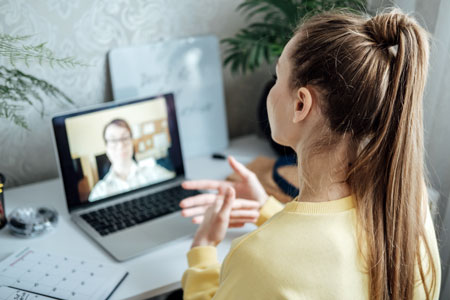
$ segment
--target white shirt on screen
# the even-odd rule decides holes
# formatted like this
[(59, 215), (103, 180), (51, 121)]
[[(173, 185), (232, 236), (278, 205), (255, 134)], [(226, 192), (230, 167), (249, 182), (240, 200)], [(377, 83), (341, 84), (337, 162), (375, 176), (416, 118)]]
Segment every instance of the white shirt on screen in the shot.
[(176, 177), (176, 173), (168, 170), (157, 164), (154, 159), (146, 159), (146, 160), (138, 164), (133, 161), (129, 174), (126, 180), (123, 179), (118, 176), (110, 169), (104, 178), (96, 183), (89, 196), (89, 201), (92, 202), (103, 198), (147, 185)]

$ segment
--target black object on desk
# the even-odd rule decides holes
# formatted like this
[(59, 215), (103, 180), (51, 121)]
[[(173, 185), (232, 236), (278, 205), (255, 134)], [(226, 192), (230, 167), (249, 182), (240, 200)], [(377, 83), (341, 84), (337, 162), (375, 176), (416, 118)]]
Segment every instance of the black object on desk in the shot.
[(6, 224), (7, 223), (6, 214), (4, 202), (4, 188), (5, 178), (0, 172), (0, 229), (3, 228)]
[(212, 156), (213, 159), (219, 159), (224, 160), (228, 158), (223, 154), (219, 153), (218, 153), (213, 153)]

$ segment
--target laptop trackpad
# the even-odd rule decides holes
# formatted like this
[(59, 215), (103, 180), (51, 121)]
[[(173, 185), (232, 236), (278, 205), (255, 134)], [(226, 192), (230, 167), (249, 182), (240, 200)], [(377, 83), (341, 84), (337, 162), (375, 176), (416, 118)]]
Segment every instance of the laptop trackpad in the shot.
[(190, 219), (182, 217), (179, 211), (169, 215), (123, 230), (100, 239), (98, 241), (113, 257), (120, 261), (126, 260), (143, 254), (172, 241), (189, 236), (194, 234), (198, 226), (192, 223)]

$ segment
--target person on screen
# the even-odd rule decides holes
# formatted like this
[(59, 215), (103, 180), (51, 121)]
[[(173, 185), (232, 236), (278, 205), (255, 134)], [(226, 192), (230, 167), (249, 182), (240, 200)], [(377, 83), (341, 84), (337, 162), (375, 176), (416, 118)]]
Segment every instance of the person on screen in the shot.
[(122, 119), (114, 119), (105, 126), (103, 132), (103, 136), (106, 148), (106, 154), (111, 164), (109, 171), (104, 177), (96, 183), (89, 196), (89, 201), (95, 201), (111, 195), (120, 193), (129, 190), (175, 177), (175, 172), (169, 170), (157, 164), (153, 158), (145, 159), (145, 161), (137, 163), (133, 158), (134, 150), (133, 152), (132, 133), (130, 127), (126, 121)]

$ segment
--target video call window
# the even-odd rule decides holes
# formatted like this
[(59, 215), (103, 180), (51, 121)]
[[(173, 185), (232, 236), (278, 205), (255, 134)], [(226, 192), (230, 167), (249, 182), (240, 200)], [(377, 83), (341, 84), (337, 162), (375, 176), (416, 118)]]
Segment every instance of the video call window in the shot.
[(171, 140), (168, 123), (168, 116), (165, 99), (161, 98), (148, 102), (140, 103), (70, 118), (65, 120), (71, 158), (78, 178), (78, 189), (80, 202), (91, 202), (145, 186), (174, 178), (176, 173), (170, 159), (168, 151), (171, 146)]

